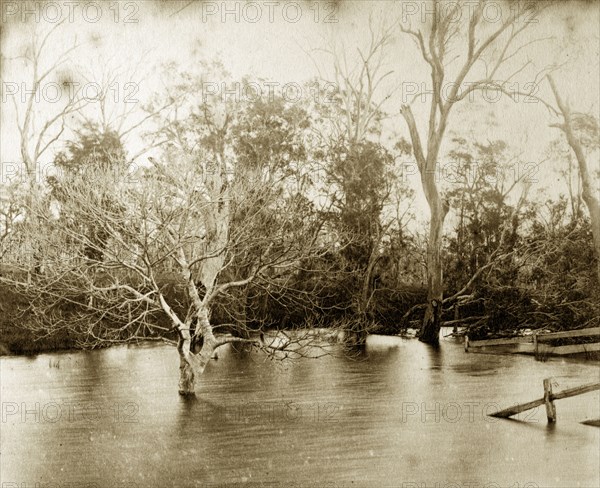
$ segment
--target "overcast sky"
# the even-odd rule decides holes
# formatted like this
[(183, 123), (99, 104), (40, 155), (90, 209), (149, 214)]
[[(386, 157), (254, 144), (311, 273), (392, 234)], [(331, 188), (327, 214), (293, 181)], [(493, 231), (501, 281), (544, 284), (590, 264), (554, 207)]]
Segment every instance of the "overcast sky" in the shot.
[[(105, 66), (123, 72), (114, 93), (119, 99), (140, 100), (137, 108), (173, 76), (171, 72), (160, 69), (164, 62), (176, 61), (185, 69), (197, 69), (199, 59), (219, 58), (235, 76), (249, 75), (264, 78), (274, 83), (301, 82), (317, 75), (330, 73), (331, 58), (319, 49), (333, 47), (355, 60), (358, 48), (365, 48), (369, 38), (369, 25), (398, 25), (401, 20), (409, 21), (413, 28), (426, 28), (431, 2), (340, 1), (336, 2), (254, 2), (124, 1), (82, 2), (15, 1), (2, 3), (2, 73), (1, 158), (3, 162), (20, 160), (13, 104), (5, 92), (17, 89), (17, 107), (21, 110), (22, 81), (29, 88), (30, 67), (14, 56), (22, 54), (34, 28), (41, 33), (47, 32), (59, 18), (67, 18), (52, 37), (45, 61), (49, 63), (75, 41), (82, 44), (61, 68), (60, 75), (86, 82), (81, 73), (97, 80)], [(546, 40), (529, 45), (514, 61), (519, 64), (527, 57), (532, 63), (515, 81), (523, 90), (539, 71), (553, 64), (564, 64), (555, 74), (558, 84), (575, 109), (598, 114), (600, 93), (599, 42), (600, 2), (565, 2), (531, 20), (535, 22), (527, 29), (524, 43), (541, 37)], [(458, 105), (449, 125), (448, 141), (454, 134), (484, 140), (505, 139), (523, 164), (544, 160), (548, 142), (559, 134), (547, 126), (555, 120), (540, 103), (518, 103), (504, 98), (498, 102), (479, 98), (475, 102)], [(428, 82), (427, 67), (411, 40), (396, 27), (396, 40), (387, 50), (387, 63), (392, 74), (379, 94), (383, 97), (395, 90), (385, 106), (390, 115), (386, 123), (386, 138), (408, 137), (406, 127), (398, 112), (402, 100), (414, 87)], [(491, 26), (497, 25), (508, 12), (505, 2), (490, 1), (486, 14)], [(546, 185), (554, 194), (559, 186), (548, 163), (540, 167), (538, 189)], [(40, 121), (57, 109), (59, 103), (51, 104), (42, 96), (37, 107)], [(422, 124), (427, 114), (429, 99), (412, 104), (417, 120)], [(537, 89), (537, 95), (548, 96), (546, 82)], [(130, 149), (133, 153), (141, 143), (133, 136)], [(412, 183), (420, 196), (418, 177)], [(132, 67), (139, 64), (139, 71), (132, 76)], [(41, 163), (53, 159), (49, 151)], [(512, 1), (512, 9), (522, 7)]]

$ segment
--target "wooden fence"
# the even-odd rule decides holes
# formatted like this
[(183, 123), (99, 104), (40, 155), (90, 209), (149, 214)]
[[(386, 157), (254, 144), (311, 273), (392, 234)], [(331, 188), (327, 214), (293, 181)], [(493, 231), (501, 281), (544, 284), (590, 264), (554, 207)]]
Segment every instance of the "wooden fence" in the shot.
[(562, 355), (600, 351), (600, 337), (597, 337), (595, 342), (582, 344), (577, 344), (558, 346), (552, 346), (547, 342), (557, 339), (579, 337), (587, 337), (600, 336), (600, 327), (550, 333), (535, 333), (531, 335), (517, 337), (474, 341), (470, 341), (467, 334), (465, 335), (464, 342), (465, 352), (490, 352), (488, 351), (477, 351), (482, 348), (501, 346), (521, 345), (519, 352), (528, 353), (532, 353), (538, 358), (549, 355)]
[[(600, 389), (600, 382), (580, 386), (554, 393), (552, 390), (552, 383), (550, 378), (543, 380), (544, 392), (544, 397), (524, 404), (521, 404), (490, 414), (490, 416), (502, 418), (508, 418), (522, 412), (539, 406), (545, 403), (547, 418), (549, 423), (557, 422), (556, 409), (554, 400), (571, 397)], [(582, 422), (590, 425), (600, 425), (600, 420)]]

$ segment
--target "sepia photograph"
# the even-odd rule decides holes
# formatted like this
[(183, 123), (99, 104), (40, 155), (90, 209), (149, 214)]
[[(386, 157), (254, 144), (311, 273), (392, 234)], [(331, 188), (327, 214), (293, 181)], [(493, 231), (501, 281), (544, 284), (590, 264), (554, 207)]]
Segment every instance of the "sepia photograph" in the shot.
[(600, 488), (600, 0), (0, 0), (0, 488)]

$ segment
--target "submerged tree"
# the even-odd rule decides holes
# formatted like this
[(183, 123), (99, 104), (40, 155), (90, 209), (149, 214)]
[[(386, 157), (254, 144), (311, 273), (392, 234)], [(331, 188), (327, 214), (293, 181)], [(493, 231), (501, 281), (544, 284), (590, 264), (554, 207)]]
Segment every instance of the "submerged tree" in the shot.
[[(417, 93), (409, 100), (403, 100), (401, 112), (409, 131), (413, 154), (419, 170), (422, 187), (430, 209), (429, 239), (427, 245), (427, 274), (428, 302), (419, 339), (427, 343), (436, 344), (439, 340), (444, 285), (443, 276), (442, 247), (443, 227), (450, 203), (441, 194), (436, 179), (438, 158), (452, 111), (455, 105), (475, 92), (484, 90), (504, 92), (511, 96), (519, 95), (516, 91), (508, 92), (506, 84), (527, 67), (531, 62), (519, 60), (518, 54), (525, 46), (537, 41), (524, 39), (520, 34), (530, 26), (528, 17), (544, 8), (533, 4), (506, 11), (502, 21), (495, 25), (485, 19), (484, 12), (487, 3), (481, 0), (472, 8), (465, 9), (466, 3), (456, 2), (449, 5), (437, 0), (433, 4), (431, 24), (424, 29), (414, 29), (409, 25), (402, 26), (402, 31), (414, 40), (423, 59), (427, 63), (431, 81), (429, 91), (431, 99), (425, 128), (422, 132), (410, 106), (425, 93)], [(481, 74), (478, 65), (486, 65), (485, 72)], [(451, 69), (453, 63), (458, 65), (456, 70)]]
[(384, 216), (384, 209), (390, 202), (394, 190), (398, 201), (406, 198), (407, 190), (393, 173), (393, 153), (382, 141), (384, 112), (382, 106), (389, 96), (385, 91), (384, 83), (391, 73), (385, 66), (386, 51), (391, 41), (391, 28), (376, 28), (371, 20), (369, 27), (369, 39), (365, 46), (356, 48), (356, 53), (348, 53), (347, 46), (342, 53), (334, 48), (326, 52), (332, 57), (329, 77), (323, 77), (327, 83), (335, 88), (328, 99), (317, 108), (324, 123), (320, 131), (321, 141), (319, 156), (323, 161), (327, 196), (332, 204), (326, 217), (345, 247), (339, 254), (341, 270), (339, 288), (345, 292), (340, 294), (340, 306), (345, 306), (353, 317), (364, 339), (368, 323), (372, 321), (376, 312), (373, 299), (376, 291), (376, 280), (378, 265), (383, 257), (383, 241), (389, 237), (389, 230), (397, 221), (394, 214)]
[(248, 103), (221, 104), (218, 99), (197, 100), (192, 79), (177, 89), (190, 95), (191, 104), (176, 107), (161, 120), (163, 135), (169, 143), (158, 158), (150, 158), (151, 165), (133, 172), (123, 163), (118, 144), (107, 134), (99, 138), (86, 133), (58, 160), (69, 172), (54, 183), (58, 209), (38, 212), (39, 225), (33, 237), (43, 252), (44, 273), (36, 277), (32, 285), (20, 284), (31, 299), (35, 319), (27, 327), (48, 332), (62, 326), (82, 332), (90, 345), (176, 337), (180, 360), (180, 394), (193, 394), (196, 382), (218, 347), (231, 343), (250, 343), (277, 357), (303, 355), (302, 348), (318, 341), (313, 335), (287, 335), (263, 341), (245, 329), (245, 323), (215, 325), (210, 319), (218, 301), (233, 291), (254, 283), (268, 291), (286, 287), (292, 275), (303, 271), (308, 258), (322, 256), (326, 251), (321, 242), (321, 222), (306, 194), (310, 186), (303, 169), (306, 161), (302, 135), (309, 122), (302, 110), (282, 100), (259, 100)]

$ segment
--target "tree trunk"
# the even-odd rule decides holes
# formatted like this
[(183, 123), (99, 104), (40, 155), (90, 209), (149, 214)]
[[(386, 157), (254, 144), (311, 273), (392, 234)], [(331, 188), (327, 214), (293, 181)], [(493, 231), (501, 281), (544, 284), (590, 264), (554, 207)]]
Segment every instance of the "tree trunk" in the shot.
[(366, 269), (363, 276), (358, 307), (358, 314), (362, 319), (366, 319), (368, 316), (370, 301), (375, 288), (373, 275), (377, 264), (380, 259), (378, 254), (378, 250), (381, 239), (379, 234), (377, 238), (373, 243), (373, 246), (371, 251)]
[(180, 357), (180, 369), (179, 394), (184, 395), (195, 395), (195, 386), (199, 376), (203, 373), (217, 346), (217, 340), (212, 333), (212, 328), (210, 325), (206, 308), (202, 308), (198, 313), (198, 321), (197, 330), (200, 330), (203, 336), (203, 344), (199, 353), (195, 354), (190, 350), (192, 339), (188, 329), (184, 329), (179, 332), (178, 350)]
[(597, 194), (598, 190), (594, 186), (588, 167), (586, 157), (581, 143), (574, 131), (572, 125), (572, 115), (569, 106), (560, 96), (552, 76), (548, 76), (549, 81), (560, 111), (563, 117), (564, 122), (560, 127), (564, 133), (571, 148), (575, 154), (579, 167), (582, 185), (582, 197), (589, 211), (591, 224), (593, 241), (597, 262), (597, 267), (596, 271), (598, 280), (600, 284), (600, 204)]
[(449, 210), (448, 202), (442, 200), (437, 187), (436, 176), (437, 157), (445, 129), (448, 112), (444, 113), (440, 119), (437, 131), (433, 130), (435, 118), (435, 105), (432, 105), (427, 155), (425, 156), (415, 120), (410, 106), (404, 105), (401, 112), (408, 126), (413, 146), (413, 152), (418, 166), (424, 193), (430, 209), (430, 229), (427, 247), (427, 263), (428, 303), (419, 337), (420, 341), (434, 345), (439, 343), (439, 336), (443, 295), (443, 277), (441, 253), (442, 245), (443, 225), (445, 217)]
[(454, 318), (453, 333), (456, 334), (458, 333), (458, 323), (460, 315), (459, 312), (459, 306), (458, 301), (457, 301), (454, 306)]
[[(189, 343), (180, 338), (177, 347), (180, 357), (180, 364), (179, 395), (191, 395), (195, 394), (195, 377), (193, 369), (187, 358), (190, 353), (189, 350)], [(187, 345), (187, 351), (185, 350)]]
[(435, 192), (434, 197), (431, 201), (431, 217), (429, 238), (427, 246), (427, 269), (428, 291), (428, 303), (419, 337), (420, 341), (430, 344), (438, 344), (441, 324), (441, 318), (443, 294), (443, 275), (441, 254), (442, 242), (443, 223), (448, 209), (443, 205), (437, 192)]

